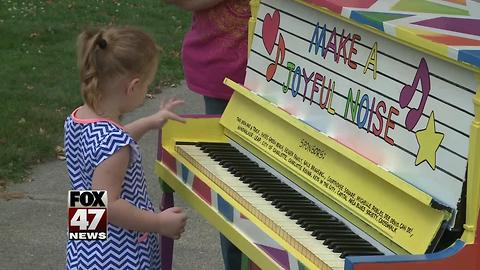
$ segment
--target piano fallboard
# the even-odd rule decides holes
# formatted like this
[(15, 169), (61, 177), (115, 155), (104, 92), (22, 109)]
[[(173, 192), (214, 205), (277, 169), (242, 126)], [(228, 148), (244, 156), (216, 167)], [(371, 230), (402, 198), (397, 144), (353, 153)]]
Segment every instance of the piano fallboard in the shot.
[(450, 216), (447, 208), (439, 208), (431, 196), (406, 183), (393, 174), (303, 122), (236, 83), (226, 79), (226, 83), (236, 90), (234, 98), (230, 102), (220, 121), (225, 128), (226, 135), (242, 145), (298, 185), (304, 190), (321, 201), (329, 208), (335, 211), (397, 254), (424, 254), (441, 231), (444, 223)]

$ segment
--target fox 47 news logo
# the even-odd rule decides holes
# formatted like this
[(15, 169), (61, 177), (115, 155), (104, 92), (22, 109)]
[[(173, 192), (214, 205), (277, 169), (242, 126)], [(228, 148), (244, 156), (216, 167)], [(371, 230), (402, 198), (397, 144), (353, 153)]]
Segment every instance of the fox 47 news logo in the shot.
[(104, 190), (70, 190), (68, 194), (68, 222), (69, 240), (107, 240), (107, 228), (108, 224), (107, 219), (107, 192)]

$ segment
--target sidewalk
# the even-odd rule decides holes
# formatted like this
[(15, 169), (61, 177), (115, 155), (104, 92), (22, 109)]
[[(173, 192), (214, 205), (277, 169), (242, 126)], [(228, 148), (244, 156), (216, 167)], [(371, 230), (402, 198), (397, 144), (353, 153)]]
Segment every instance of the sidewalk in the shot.
[[(13, 192), (24, 192), (27, 196), (22, 199), (14, 199), (7, 201), (0, 198), (0, 269), (64, 269), (65, 263), (66, 226), (67, 192), (70, 188), (64, 161), (53, 161), (35, 167), (32, 171), (32, 181), (8, 186), (6, 191)], [(176, 205), (185, 208), (189, 218), (186, 231), (180, 240), (175, 242), (173, 269), (224, 269), (220, 251), (218, 232), (180, 199), (176, 197)], [(176, 112), (183, 114), (204, 113), (203, 98), (187, 90), (184, 84), (174, 88), (164, 89), (162, 94), (155, 95), (153, 99), (147, 99), (144, 106), (125, 116), (125, 123), (150, 114), (158, 110), (161, 98), (174, 96), (185, 100), (185, 105)], [(157, 132), (149, 132), (140, 142), (143, 158), (143, 164), (148, 184), (149, 193), (157, 211), (161, 196), (158, 180), (153, 171), (154, 162), (156, 158), (157, 140)]]

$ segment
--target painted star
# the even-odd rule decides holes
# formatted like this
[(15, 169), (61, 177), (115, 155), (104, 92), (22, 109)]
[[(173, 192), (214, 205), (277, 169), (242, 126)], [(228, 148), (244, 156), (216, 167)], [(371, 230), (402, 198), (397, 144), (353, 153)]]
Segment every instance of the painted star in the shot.
[(435, 123), (434, 112), (432, 111), (429, 118), (426, 129), (416, 131), (416, 136), (419, 147), (416, 158), (415, 165), (422, 163), (423, 161), (427, 161), (431, 168), (435, 171), (436, 163), (436, 153), (443, 139), (444, 135), (443, 133), (436, 132), (435, 127)]

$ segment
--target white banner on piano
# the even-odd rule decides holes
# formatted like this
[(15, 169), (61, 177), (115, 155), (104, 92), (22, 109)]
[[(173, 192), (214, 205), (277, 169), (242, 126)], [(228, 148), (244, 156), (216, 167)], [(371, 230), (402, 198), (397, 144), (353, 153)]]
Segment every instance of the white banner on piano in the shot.
[(475, 80), (472, 73), (459, 67), (362, 29), (292, 1), (284, 0), (275, 1), (270, 0), (260, 3), (252, 46), (249, 57), (245, 86), (316, 129), (326, 134), (432, 196), (441, 202), (455, 209), (460, 196), (467, 163), (470, 124), (474, 116), (472, 100), (475, 90)]

